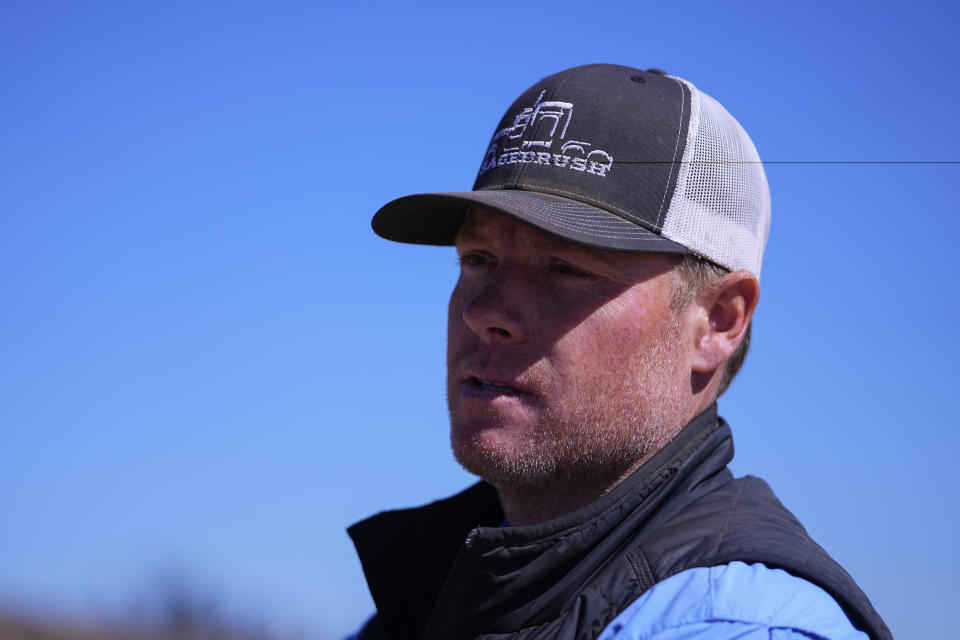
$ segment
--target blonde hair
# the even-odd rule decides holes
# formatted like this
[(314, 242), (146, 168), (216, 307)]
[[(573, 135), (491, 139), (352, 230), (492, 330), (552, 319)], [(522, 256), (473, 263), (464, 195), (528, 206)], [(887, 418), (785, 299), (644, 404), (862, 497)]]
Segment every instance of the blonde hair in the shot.
[[(675, 268), (679, 283), (672, 294), (671, 307), (677, 314), (683, 311), (701, 292), (714, 286), (722, 278), (731, 271), (695, 254), (685, 254)], [(743, 339), (726, 363), (717, 394), (717, 398), (724, 393), (744, 363), (750, 343), (752, 323), (747, 329)]]

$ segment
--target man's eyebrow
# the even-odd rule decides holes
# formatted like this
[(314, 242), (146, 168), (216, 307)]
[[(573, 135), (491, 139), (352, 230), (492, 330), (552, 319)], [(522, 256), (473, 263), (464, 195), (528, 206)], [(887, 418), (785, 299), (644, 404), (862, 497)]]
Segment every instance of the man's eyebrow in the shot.
[(457, 244), (463, 241), (481, 241), (485, 239), (485, 236), (474, 227), (469, 225), (467, 222), (459, 230), (454, 239), (454, 244)]
[(551, 242), (547, 247), (548, 250), (564, 252), (575, 258), (583, 259), (603, 264), (609, 266), (616, 266), (620, 264), (623, 252), (619, 252), (594, 248), (571, 242), (566, 242), (555, 238), (551, 238)]

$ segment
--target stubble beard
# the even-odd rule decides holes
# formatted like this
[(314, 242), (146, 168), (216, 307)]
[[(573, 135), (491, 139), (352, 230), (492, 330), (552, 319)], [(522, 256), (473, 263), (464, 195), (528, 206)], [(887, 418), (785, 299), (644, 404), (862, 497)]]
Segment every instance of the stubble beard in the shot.
[[(497, 486), (544, 488), (555, 483), (558, 488), (573, 482), (580, 486), (603, 485), (618, 481), (667, 442), (685, 422), (684, 409), (678, 399), (683, 397), (683, 376), (680, 370), (680, 339), (678, 326), (668, 326), (652, 348), (635, 356), (627, 365), (602, 377), (591, 377), (549, 408), (539, 423), (510, 439), (508, 444), (494, 441), (481, 431), (462, 436), (452, 429), (451, 440), (455, 457), (465, 469)], [(525, 381), (536, 395), (550, 398), (551, 381), (533, 370)], [(490, 424), (502, 423), (503, 417), (497, 409), (489, 409)]]

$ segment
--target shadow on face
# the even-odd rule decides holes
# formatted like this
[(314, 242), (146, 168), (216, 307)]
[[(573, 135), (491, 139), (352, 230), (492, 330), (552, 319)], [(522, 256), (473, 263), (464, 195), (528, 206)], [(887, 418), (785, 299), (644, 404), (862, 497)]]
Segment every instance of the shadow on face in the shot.
[[(474, 208), (469, 212), (455, 242), (461, 264), (461, 274), (450, 300), (448, 356), (453, 363), (473, 352), (510, 353), (509, 368), (517, 372), (524, 370), (576, 330), (611, 333), (609, 341), (594, 335), (593, 347), (623, 344), (632, 330), (650, 330), (648, 319), (663, 315), (673, 292), (672, 268), (680, 261), (678, 255), (620, 252), (588, 248), (559, 238), (495, 212)], [(630, 316), (637, 316), (638, 322), (632, 324)]]

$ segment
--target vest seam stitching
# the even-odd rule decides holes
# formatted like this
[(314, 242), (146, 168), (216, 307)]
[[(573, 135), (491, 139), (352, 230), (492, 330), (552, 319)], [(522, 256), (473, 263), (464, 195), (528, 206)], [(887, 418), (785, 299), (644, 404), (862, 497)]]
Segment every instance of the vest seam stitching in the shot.
[(597, 595), (607, 605), (608, 609), (614, 609), (615, 607), (612, 601), (601, 591), (597, 588), (593, 586), (587, 586), (580, 594), (586, 594), (587, 592), (591, 592)]
[(729, 532), (734, 513), (736, 513), (739, 507), (742, 496), (746, 486), (746, 482), (741, 481), (732, 507), (728, 515), (713, 551), (714, 555), (719, 554), (720, 549), (725, 538)]
[(643, 592), (647, 591), (658, 582), (655, 574), (642, 548), (639, 547), (635, 550), (627, 555), (627, 559), (633, 570)]
[(806, 544), (806, 553), (804, 557), (801, 562), (805, 566), (807, 567), (808, 561), (815, 550), (814, 545), (815, 543), (811, 537)]

